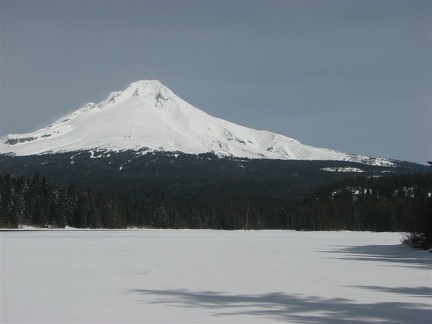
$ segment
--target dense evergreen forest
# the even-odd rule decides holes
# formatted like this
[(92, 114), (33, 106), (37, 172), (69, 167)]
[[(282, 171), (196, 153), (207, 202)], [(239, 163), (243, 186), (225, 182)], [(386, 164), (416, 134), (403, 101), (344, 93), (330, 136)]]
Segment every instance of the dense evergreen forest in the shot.
[(303, 228), (311, 230), (335, 230), (339, 229), (369, 231), (397, 231), (408, 232), (404, 242), (416, 248), (432, 248), (432, 174), (428, 174), (410, 174), (386, 177), (362, 177), (348, 178), (344, 180), (321, 188), (307, 195), (300, 207), (295, 210), (295, 219), (301, 224), (292, 224), (294, 228)]
[[(0, 228), (15, 228), (21, 225), (45, 227), (110, 228), (123, 228), (130, 226), (164, 228), (261, 229), (330, 230), (405, 231), (411, 232), (414, 240), (427, 241), (426, 245), (432, 246), (431, 240), (432, 234), (432, 174), (408, 174), (387, 177), (352, 177), (320, 188), (305, 195), (304, 199), (291, 202), (282, 199), (273, 203), (262, 201), (210, 200), (205, 194), (203, 199), (180, 200), (157, 197), (134, 199), (111, 195), (98, 191), (77, 188), (72, 184), (67, 186), (49, 183), (44, 177), (36, 176), (30, 179), (6, 175), (0, 176)], [(413, 245), (422, 245), (414, 241)]]
[(130, 226), (160, 228), (269, 229), (325, 230), (411, 231), (414, 241), (424, 241), (421, 234), (430, 226), (432, 182), (429, 167), (395, 160), (395, 165), (375, 166), (351, 162), (333, 161), (253, 160), (226, 157), (222, 158), (210, 153), (197, 155), (167, 152), (155, 152), (148, 154), (141, 152), (87, 152), (83, 151), (31, 156), (16, 156), (0, 155), (0, 228), (15, 228), (22, 225), (46, 227), (107, 228), (124, 228)]
[(7, 175), (0, 177), (0, 228), (16, 228), (22, 225), (45, 227), (63, 228), (67, 226), (79, 228), (118, 228), (126, 226), (126, 221), (123, 217), (123, 208), (117, 200), (104, 193), (78, 189), (72, 184), (68, 186), (49, 184), (45, 178), (37, 175), (30, 180), (22, 177), (16, 178)]

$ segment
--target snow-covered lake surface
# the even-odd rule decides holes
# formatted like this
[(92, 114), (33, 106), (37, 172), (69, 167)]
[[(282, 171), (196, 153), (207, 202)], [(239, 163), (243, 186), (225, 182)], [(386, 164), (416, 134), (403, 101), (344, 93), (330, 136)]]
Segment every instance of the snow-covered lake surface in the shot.
[(432, 253), (412, 250), (400, 244), (401, 235), (397, 233), (338, 232), (166, 230), (83, 231), (10, 231), (0, 232), (1, 256), (1, 296), (0, 323), (7, 323), (206, 323), (395, 323), (432, 323), (431, 301), (432, 297), (431, 266)]

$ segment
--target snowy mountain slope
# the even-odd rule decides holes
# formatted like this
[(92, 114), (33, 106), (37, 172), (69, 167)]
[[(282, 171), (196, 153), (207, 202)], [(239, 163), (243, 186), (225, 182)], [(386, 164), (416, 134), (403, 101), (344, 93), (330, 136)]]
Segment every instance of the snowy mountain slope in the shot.
[(192, 154), (210, 152), (223, 156), (254, 158), (308, 160), (334, 160), (353, 161), (377, 165), (391, 165), (392, 162), (384, 159), (348, 154), (327, 149), (304, 145), (294, 139), (270, 132), (251, 129), (211, 116), (187, 103), (158, 81), (141, 80), (130, 84), (124, 91), (113, 92), (103, 101), (97, 104), (89, 103), (71, 114), (42, 129), (26, 134), (13, 134), (0, 139), (0, 153), (26, 155), (86, 150), (98, 150), (119, 151), (128, 150), (161, 151), (179, 151)]

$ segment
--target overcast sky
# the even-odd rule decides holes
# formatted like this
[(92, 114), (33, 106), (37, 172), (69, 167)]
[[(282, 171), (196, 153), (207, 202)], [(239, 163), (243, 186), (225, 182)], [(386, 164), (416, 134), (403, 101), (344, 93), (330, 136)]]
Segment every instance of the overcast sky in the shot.
[(305, 144), (347, 152), (426, 163), (431, 157), (431, 0), (425, 0), (360, 0), (246, 1), (222, 0), (216, 1), (194, 0), (92, 0), (0, 0), (0, 91), (0, 135), (29, 132), (42, 127), (89, 102), (100, 102), (112, 91), (122, 90), (131, 82), (142, 79), (157, 79), (186, 101), (212, 115), (251, 128), (268, 130), (294, 138)]

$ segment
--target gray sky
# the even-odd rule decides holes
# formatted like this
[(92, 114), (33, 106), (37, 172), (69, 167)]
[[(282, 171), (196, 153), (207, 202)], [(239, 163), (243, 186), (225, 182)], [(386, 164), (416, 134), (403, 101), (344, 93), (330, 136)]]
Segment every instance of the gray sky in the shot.
[(257, 129), (264, 129), (294, 138), (305, 144), (348, 152), (424, 163), (432, 158), (431, 129), (431, 0), (343, 0), (263, 1), (149, 0), (74, 1), (60, 0), (0, 0), (0, 91), (0, 135), (29, 132), (44, 126), (90, 101), (101, 101), (112, 91), (122, 90), (131, 82), (142, 79), (158, 79), (186, 101), (214, 116)]

